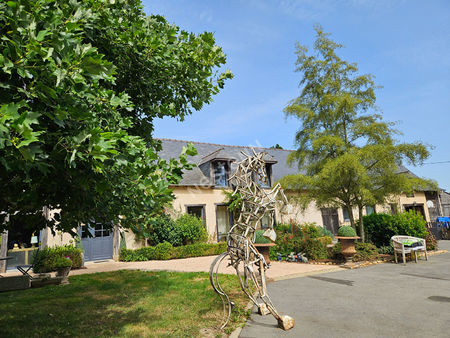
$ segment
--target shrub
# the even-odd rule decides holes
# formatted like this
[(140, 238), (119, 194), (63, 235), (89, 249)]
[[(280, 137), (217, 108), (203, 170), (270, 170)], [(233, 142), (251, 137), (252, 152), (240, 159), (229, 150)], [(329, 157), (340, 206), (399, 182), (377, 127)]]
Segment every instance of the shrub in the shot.
[(356, 233), (356, 231), (350, 226), (343, 226), (338, 229), (338, 236), (345, 237), (353, 237), (357, 236)]
[(370, 243), (361, 243), (357, 242), (356, 244), (355, 242), (355, 248), (357, 252), (352, 258), (353, 262), (362, 261), (370, 261), (377, 260), (379, 257), (378, 248), (377, 250), (376, 246)]
[(202, 220), (195, 216), (188, 214), (183, 214), (175, 220), (175, 224), (179, 231), (181, 236), (183, 245), (191, 244), (199, 242), (206, 242), (208, 238), (208, 235), (204, 224)]
[(309, 238), (304, 240), (303, 250), (302, 251), (306, 256), (308, 259), (313, 260), (325, 259), (328, 258), (328, 254), (326, 246), (327, 245), (323, 243), (323, 241), (313, 238)]
[(41, 273), (55, 271), (56, 269), (55, 265), (58, 259), (67, 257), (71, 260), (73, 269), (80, 268), (82, 264), (82, 250), (79, 249), (71, 245), (65, 245), (63, 246), (47, 247), (36, 251), (34, 255), (33, 262), (33, 271), (36, 273)]
[(319, 227), (319, 228), (321, 231), (321, 236), (327, 236), (331, 238), (332, 239), (334, 238), (334, 234), (331, 231), (324, 227)]
[(372, 214), (364, 217), (363, 219), (368, 236), (368, 240), (378, 247), (390, 246), (390, 240), (393, 235), (404, 235), (422, 238), (427, 238), (428, 234), (426, 226), (426, 222), (421, 215), (411, 210), (409, 211), (395, 215), (383, 214)]
[(437, 241), (435, 237), (427, 227), (427, 234), (428, 232), (426, 239), (426, 249), (429, 250), (437, 250), (438, 248)]
[(392, 215), (382, 213), (378, 214), (373, 213), (363, 217), (363, 221), (365, 229), (367, 233), (367, 239), (372, 243), (378, 247), (390, 246), (390, 241), (391, 237), (395, 235), (395, 231), (392, 227), (391, 221)]
[[(277, 233), (284, 234), (288, 233), (292, 234), (293, 232), (293, 225), (291, 224), (279, 224), (275, 226), (275, 229)], [(296, 226), (295, 224), (294, 226)]]
[(182, 246), (173, 248), (171, 258), (175, 259), (184, 258), (206, 256), (219, 255), (227, 250), (227, 244), (224, 242), (216, 244), (212, 243), (198, 243), (191, 245)]
[(392, 255), (394, 253), (392, 245), (387, 245), (389, 246), (382, 246), (378, 248), (378, 250), (379, 254), (388, 254)]
[(171, 219), (169, 215), (165, 214), (150, 218), (148, 226), (150, 227), (150, 231), (149, 240), (151, 245), (157, 245), (161, 243), (167, 242), (175, 246), (179, 246), (183, 244), (183, 239), (181, 229), (176, 225), (175, 221)]
[(54, 263), (54, 268), (57, 269), (70, 267), (72, 266), (72, 262), (69, 258), (61, 257), (57, 257)]
[(315, 223), (306, 223), (302, 225), (301, 226), (301, 232), (304, 238), (317, 238), (321, 236), (322, 236), (322, 227), (317, 226)]
[(342, 250), (341, 243), (336, 243), (333, 247), (329, 248), (328, 249), (328, 256), (331, 260), (332, 259), (339, 261), (344, 261), (345, 259), (344, 255), (342, 254)]
[[(161, 243), (155, 247), (147, 247), (133, 250), (122, 248), (119, 256), (119, 260), (128, 262), (133, 261), (141, 261), (169, 259), (175, 259), (193, 257), (216, 255), (223, 253), (227, 250), (227, 244), (223, 242), (221, 243), (198, 243), (190, 245), (175, 247), (169, 245), (171, 244), (167, 243)], [(169, 254), (166, 254), (168, 250)]]
[(255, 244), (267, 244), (272, 243), (271, 240), (263, 236), (263, 235), (265, 231), (263, 230), (256, 230), (255, 233)]
[(173, 247), (169, 242), (162, 242), (164, 243), (159, 243), (154, 249), (153, 255), (155, 260), (167, 260), (171, 258)]
[(412, 210), (410, 211), (391, 216), (391, 228), (396, 232), (395, 235), (404, 235), (417, 237), (422, 238), (427, 238), (428, 232), (426, 226), (426, 222), (422, 216)]
[(326, 246), (330, 244), (332, 244), (332, 238), (329, 236), (321, 236), (323, 237), (319, 237), (315, 240), (321, 241)]

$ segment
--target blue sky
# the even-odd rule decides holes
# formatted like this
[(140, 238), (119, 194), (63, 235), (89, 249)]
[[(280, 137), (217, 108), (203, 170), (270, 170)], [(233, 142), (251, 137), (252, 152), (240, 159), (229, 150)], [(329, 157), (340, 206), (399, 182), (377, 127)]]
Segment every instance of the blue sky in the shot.
[(155, 136), (160, 137), (226, 144), (270, 147), (278, 143), (286, 149), (293, 149), (294, 135), (300, 124), (293, 118), (285, 119), (283, 109), (290, 100), (298, 96), (301, 74), (294, 72), (296, 42), (312, 47), (315, 37), (314, 24), (321, 24), (326, 32), (330, 32), (334, 40), (345, 45), (339, 55), (348, 61), (357, 62), (360, 72), (373, 74), (377, 84), (384, 87), (377, 91), (377, 105), (381, 108), (385, 121), (398, 121), (397, 129), (403, 133), (397, 139), (408, 142), (421, 141), (434, 147), (428, 163), (447, 161), (447, 163), (427, 164), (420, 167), (408, 167), (419, 176), (436, 179), (441, 187), (450, 192), (450, 1), (388, 0), (357, 0), (327, 1), (310, 0), (274, 1), (257, 0), (237, 1), (154, 0), (143, 2), (146, 14), (159, 14), (182, 29), (198, 33), (205, 31), (213, 32), (218, 45), (222, 47), (227, 55), (227, 66), (236, 75), (215, 98), (213, 103), (196, 112), (182, 123), (172, 119), (156, 120)]

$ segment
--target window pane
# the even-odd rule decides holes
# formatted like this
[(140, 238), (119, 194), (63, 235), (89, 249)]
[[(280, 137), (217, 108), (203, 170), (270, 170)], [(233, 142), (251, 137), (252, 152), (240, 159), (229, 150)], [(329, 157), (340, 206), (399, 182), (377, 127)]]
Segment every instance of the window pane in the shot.
[(230, 215), (227, 206), (217, 206), (217, 222), (218, 240), (221, 241), (226, 239), (226, 234), (229, 232), (230, 228)]
[(95, 226), (95, 237), (102, 237), (103, 229), (103, 228), (102, 224), (98, 223), (96, 223)]
[(265, 229), (271, 226), (272, 225), (271, 222), (271, 218), (268, 215), (264, 216), (261, 220), (261, 229)]
[(263, 181), (260, 177), (260, 175), (258, 175), (257, 181), (260, 186), (266, 188), (270, 188), (271, 186), (270, 176), (271, 170), (271, 165), (267, 164), (265, 166), (265, 171), (262, 176), (265, 175), (266, 175), (266, 179), (264, 180)]
[(203, 206), (188, 206), (187, 209), (187, 213), (195, 216), (201, 219), (203, 219)]
[(375, 213), (375, 208), (372, 206), (366, 206), (366, 214), (369, 215), (373, 213)]
[(224, 187), (228, 185), (227, 180), (226, 162), (215, 162), (214, 165), (214, 173), (215, 185), (218, 186), (222, 186)]
[(349, 212), (347, 208), (343, 208), (343, 215), (344, 221), (350, 221)]

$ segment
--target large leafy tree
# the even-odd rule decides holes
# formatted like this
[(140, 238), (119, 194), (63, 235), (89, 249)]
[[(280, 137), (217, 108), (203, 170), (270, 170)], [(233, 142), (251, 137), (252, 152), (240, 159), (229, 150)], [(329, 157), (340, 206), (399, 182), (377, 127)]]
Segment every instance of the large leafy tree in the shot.
[[(232, 74), (228, 71), (219, 71), (226, 59), (222, 49), (216, 45), (213, 35), (207, 32), (197, 35), (181, 30), (160, 16), (146, 16), (139, 0), (61, 0), (18, 0), (0, 2), (0, 230), (10, 228), (15, 221), (23, 222), (36, 229), (49, 226), (56, 230), (69, 231), (94, 218), (109, 223), (119, 223), (132, 228), (147, 216), (156, 213), (173, 198), (168, 185), (179, 182), (183, 170), (190, 168), (186, 156), (196, 153), (192, 146), (185, 149), (178, 160), (165, 161), (159, 158), (160, 143), (152, 138), (153, 118), (169, 116), (181, 119), (208, 104)], [(50, 220), (42, 216), (43, 207), (61, 211)]]
[[(371, 75), (360, 75), (356, 64), (341, 59), (335, 52), (343, 46), (331, 40), (321, 27), (316, 27), (317, 36), (314, 47), (315, 53), (310, 55), (307, 48), (301, 45), (297, 46), (297, 71), (302, 73), (300, 96), (290, 102), (285, 109), (285, 115), (299, 118), (301, 126), (295, 137), (297, 150), (291, 154), (289, 161), (297, 163), (304, 174), (285, 177), (281, 182), (285, 187), (307, 191), (299, 196), (303, 205), (315, 201), (318, 206), (338, 206), (348, 208), (351, 224), (355, 226), (354, 208), (359, 210), (359, 217), (362, 229), (362, 210), (365, 205), (372, 205), (385, 202), (393, 195), (433, 183), (412, 176), (399, 174), (401, 163), (406, 162), (414, 165), (420, 163), (429, 156), (428, 147), (419, 142), (415, 143), (400, 143), (393, 137), (398, 133), (393, 127), (393, 123), (384, 122), (376, 107), (375, 84)], [(360, 235), (364, 237), (363, 228)]]

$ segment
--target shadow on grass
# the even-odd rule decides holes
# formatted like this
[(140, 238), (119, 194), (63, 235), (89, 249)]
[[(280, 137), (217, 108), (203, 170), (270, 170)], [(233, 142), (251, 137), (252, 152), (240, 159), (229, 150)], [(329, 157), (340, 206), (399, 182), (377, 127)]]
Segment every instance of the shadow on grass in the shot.
[[(137, 271), (117, 271), (69, 277), (71, 284), (63, 286), (50, 286), (38, 289), (0, 293), (0, 325), (3, 337), (28, 336), (40, 337), (49, 336), (139, 336), (159, 335), (196, 336), (200, 329), (207, 327), (214, 328), (220, 321), (222, 304), (210, 287), (206, 273), (147, 272)], [(238, 283), (226, 277), (229, 286), (235, 290)]]

